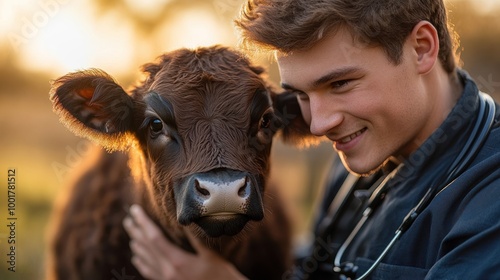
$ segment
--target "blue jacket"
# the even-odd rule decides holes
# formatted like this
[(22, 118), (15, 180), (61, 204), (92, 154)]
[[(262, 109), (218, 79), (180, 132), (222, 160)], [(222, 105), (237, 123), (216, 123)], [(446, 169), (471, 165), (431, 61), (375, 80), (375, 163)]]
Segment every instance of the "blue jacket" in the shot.
[[(416, 219), (414, 223), (394, 245), (368, 279), (500, 279), (500, 115), (497, 103), (494, 123), (489, 135), (470, 165), (457, 179), (440, 191)], [(381, 204), (363, 226), (343, 255), (342, 260), (353, 262), (358, 271), (356, 278), (363, 274), (389, 243), (401, 222), (411, 209), (416, 206), (437, 176), (445, 172), (465, 144), (478, 116), (479, 93), (475, 84), (465, 72), (460, 71), (460, 76), (464, 84), (464, 92), (452, 111), (443, 123), (403, 164), (396, 174), (387, 184), (389, 190)], [(360, 178), (344, 204), (337, 213), (338, 217), (325, 228), (323, 221), (334, 198), (348, 173), (336, 159), (320, 211), (316, 228), (316, 238), (306, 257), (299, 260), (291, 273), (284, 278), (291, 279), (339, 279), (331, 272), (333, 260), (339, 248), (360, 218), (368, 193), (367, 189), (387, 170), (382, 170), (370, 177)]]

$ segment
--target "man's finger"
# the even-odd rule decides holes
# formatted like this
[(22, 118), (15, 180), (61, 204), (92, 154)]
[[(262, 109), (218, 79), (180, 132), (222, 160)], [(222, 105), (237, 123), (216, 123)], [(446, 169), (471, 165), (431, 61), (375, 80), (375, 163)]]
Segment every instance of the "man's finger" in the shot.
[(131, 261), (134, 266), (135, 266), (142, 276), (148, 279), (154, 280), (156, 279), (160, 280), (159, 279), (158, 277), (162, 274), (154, 267), (152, 267), (146, 263), (140, 258), (136, 256), (133, 256)]
[(151, 220), (140, 206), (135, 204), (130, 207), (130, 212), (137, 226), (140, 230), (144, 236), (144, 240), (137, 240), (142, 243), (147, 243), (148, 247), (152, 250), (154, 250), (156, 254), (163, 257), (168, 260), (174, 260), (177, 258), (181, 258), (186, 255), (192, 255), (186, 252), (171, 242), (166, 238), (162, 232), (155, 223)]
[(135, 204), (130, 207), (130, 213), (132, 217), (147, 239), (155, 241), (153, 239), (158, 238), (158, 236), (162, 236), (162, 234), (158, 227), (153, 223), (144, 211), (141, 206)]
[(134, 257), (136, 257), (142, 261), (143, 263), (152, 268), (155, 268), (159, 266), (158, 256), (155, 254), (153, 254), (152, 250), (149, 248), (136, 241), (131, 241), (130, 243), (130, 247), (133, 253)]
[(199, 239), (193, 234), (189, 231), (185, 231), (185, 233), (187, 237), (188, 240), (197, 253), (201, 255), (204, 254), (211, 252), (210, 249), (207, 248), (205, 244), (202, 243), (200, 239)]
[(136, 239), (140, 240), (140, 239), (144, 238), (144, 234), (143, 234), (141, 229), (135, 224), (132, 218), (133, 217), (126, 217), (123, 221), (123, 225), (124, 227), (131, 239)]

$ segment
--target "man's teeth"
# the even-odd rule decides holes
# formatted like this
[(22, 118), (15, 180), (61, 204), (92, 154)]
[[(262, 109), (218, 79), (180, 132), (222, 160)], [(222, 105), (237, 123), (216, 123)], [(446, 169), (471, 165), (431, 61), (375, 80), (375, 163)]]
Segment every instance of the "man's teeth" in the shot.
[(361, 130), (357, 131), (357, 132), (345, 137), (341, 139), (340, 140), (341, 143), (346, 143), (350, 141), (361, 134), (364, 130)]

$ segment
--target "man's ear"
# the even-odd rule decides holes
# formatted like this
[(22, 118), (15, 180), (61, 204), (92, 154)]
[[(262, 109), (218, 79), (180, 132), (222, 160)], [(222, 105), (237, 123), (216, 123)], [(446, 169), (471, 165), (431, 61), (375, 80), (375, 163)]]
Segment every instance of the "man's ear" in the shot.
[(313, 145), (317, 145), (323, 138), (311, 134), (309, 125), (304, 121), (296, 95), (290, 92), (276, 93), (272, 92), (271, 97), (273, 104), (273, 108), (281, 123), (281, 131), (280, 131), (283, 142), (301, 147), (307, 147)]
[(52, 82), (52, 86), (50, 92), (50, 100), (52, 101), (54, 111), (68, 128), (71, 131), (77, 135), (87, 138), (103, 146), (109, 150), (124, 150), (129, 146), (133, 119), (133, 99), (115, 82), (111, 76), (101, 70), (95, 69), (88, 70), (71, 73), (61, 77)]
[(439, 40), (438, 33), (436, 29), (430, 22), (426, 21), (421, 21), (415, 26), (410, 35), (410, 40), (412, 40), (413, 45), (417, 58), (417, 69), (420, 74), (425, 74), (432, 70), (432, 69), (438, 60), (439, 50)]

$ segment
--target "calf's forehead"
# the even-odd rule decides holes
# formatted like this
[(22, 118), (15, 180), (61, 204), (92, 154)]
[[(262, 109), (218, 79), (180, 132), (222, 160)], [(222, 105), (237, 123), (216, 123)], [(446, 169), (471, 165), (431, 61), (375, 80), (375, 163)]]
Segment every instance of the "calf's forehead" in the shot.
[[(245, 170), (256, 169), (255, 163), (251, 163), (252, 158), (261, 156), (255, 152), (251, 145), (252, 137), (251, 130), (258, 125), (261, 116), (271, 105), (269, 94), (266, 90), (265, 83), (259, 75), (249, 69), (247, 63), (233, 68), (229, 68), (192, 71), (161, 71), (150, 89), (158, 95), (165, 103), (155, 104), (156, 108), (163, 106), (171, 106), (167, 110), (171, 110), (177, 133), (183, 143), (184, 156), (188, 158), (191, 168), (195, 160), (199, 166), (210, 167), (229, 167), (235, 169)], [(152, 104), (147, 104), (150, 109)]]
[[(222, 55), (205, 56), (188, 59), (192, 53), (188, 53), (174, 59), (164, 66), (155, 77), (154, 81), (149, 90), (157, 93), (173, 107), (176, 121), (180, 130), (184, 126), (189, 127), (198, 122), (222, 120), (233, 125), (243, 128), (244, 123), (248, 125), (251, 114), (261, 110), (261, 107), (270, 107), (270, 102), (265, 83), (259, 74), (254, 72), (246, 60), (232, 60)], [(267, 100), (259, 99), (259, 102), (255, 102), (255, 95), (263, 95), (267, 96)]]

